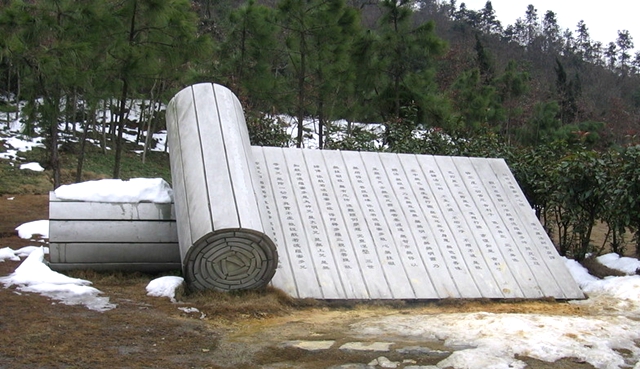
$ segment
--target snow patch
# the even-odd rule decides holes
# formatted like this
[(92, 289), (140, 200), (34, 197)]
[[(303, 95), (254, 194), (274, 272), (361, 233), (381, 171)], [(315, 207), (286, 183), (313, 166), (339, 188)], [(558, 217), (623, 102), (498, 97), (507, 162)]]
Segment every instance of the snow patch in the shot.
[(44, 238), (49, 238), (49, 220), (39, 220), (22, 224), (15, 229), (18, 233), (19, 237), (25, 239), (31, 239), (35, 237), (33, 236), (39, 235)]
[(629, 275), (634, 275), (640, 268), (640, 262), (638, 259), (627, 257), (621, 257), (615, 253), (610, 253), (597, 257), (597, 261), (606, 266), (610, 268), (618, 270), (623, 272)]
[(28, 162), (30, 163), (25, 163), (20, 165), (20, 169), (23, 170), (29, 170), (39, 172), (41, 172), (45, 170), (39, 163), (35, 162)]
[(18, 261), (21, 259), (15, 254), (14, 250), (8, 247), (5, 247), (0, 249), (0, 262), (4, 262), (5, 260)]
[(548, 362), (553, 362), (563, 358), (574, 357), (584, 361), (600, 369), (613, 369), (625, 367), (625, 358), (620, 354), (620, 350), (628, 350), (633, 360), (640, 360), (640, 349), (633, 343), (640, 338), (640, 322), (623, 317), (593, 317), (551, 316), (531, 314), (459, 313), (447, 314), (404, 316), (398, 315), (368, 320), (351, 326), (357, 333), (369, 336), (382, 336), (397, 335), (403, 337), (419, 338), (423, 340), (442, 340), (446, 346), (452, 347), (467, 346), (468, 349), (454, 351), (451, 356), (439, 362), (437, 366), (441, 368), (448, 367), (474, 369), (495, 368), (493, 369), (526, 368), (525, 363), (515, 358), (518, 354)]
[(160, 297), (168, 297), (172, 302), (176, 302), (175, 295), (176, 289), (184, 283), (184, 279), (182, 277), (174, 276), (165, 276), (152, 280), (146, 287), (147, 295), (151, 296)]
[(90, 181), (68, 185), (64, 185), (55, 190), (55, 194), (58, 199), (65, 200), (86, 201), (120, 203), (137, 203), (141, 202), (170, 203), (173, 201), (173, 192), (168, 183), (161, 178), (134, 178), (127, 181), (116, 179), (106, 179), (94, 181)]
[(72, 278), (51, 270), (44, 262), (44, 258), (45, 252), (43, 247), (34, 250), (13, 273), (5, 277), (0, 277), (0, 282), (7, 288), (15, 285), (20, 292), (32, 292), (41, 294), (67, 305), (83, 305), (92, 310), (101, 312), (115, 308), (117, 306), (109, 302), (109, 298), (98, 296), (102, 293), (97, 289), (89, 286), (92, 282), (85, 280), (76, 278)]

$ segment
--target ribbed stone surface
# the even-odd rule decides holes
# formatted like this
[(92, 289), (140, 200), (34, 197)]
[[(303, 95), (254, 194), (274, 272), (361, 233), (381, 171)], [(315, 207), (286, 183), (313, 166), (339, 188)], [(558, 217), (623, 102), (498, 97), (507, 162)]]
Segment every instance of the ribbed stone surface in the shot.
[(264, 287), (274, 275), (278, 259), (276, 246), (265, 233), (257, 198), (254, 189), (256, 185), (253, 170), (253, 160), (242, 108), (236, 96), (224, 86), (204, 83), (188, 87), (176, 94), (169, 104), (167, 110), (168, 139), (175, 203), (177, 227), (182, 265), (186, 280), (190, 288), (197, 290), (214, 289), (223, 291)]
[(193, 289), (202, 290), (211, 289), (223, 291), (260, 288), (269, 283), (275, 272), (277, 260), (277, 254), (275, 246), (268, 237), (263, 234), (249, 230), (226, 230), (221, 232), (217, 232), (196, 242), (187, 254), (185, 261), (186, 268), (185, 275), (187, 281)]

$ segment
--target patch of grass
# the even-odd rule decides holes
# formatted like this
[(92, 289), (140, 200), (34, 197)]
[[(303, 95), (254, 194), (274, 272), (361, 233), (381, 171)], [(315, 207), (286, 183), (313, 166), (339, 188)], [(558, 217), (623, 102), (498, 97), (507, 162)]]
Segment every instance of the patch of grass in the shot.
[(7, 113), (14, 113), (18, 111), (18, 107), (16, 105), (10, 104), (5, 101), (0, 101), (0, 112)]
[[(321, 306), (321, 301), (310, 299), (295, 299), (277, 288), (268, 287), (260, 290), (254, 290), (223, 292), (210, 290), (206, 291), (188, 292), (183, 288), (177, 288), (176, 293), (176, 300), (196, 307), (207, 316), (224, 321), (232, 321), (238, 319), (261, 319), (269, 317), (286, 315), (296, 308), (314, 307)], [(95, 287), (106, 290), (117, 289), (128, 289), (132, 288), (143, 294), (148, 283), (160, 275), (135, 272), (124, 272), (114, 271), (104, 272), (89, 270), (71, 270), (66, 273), (72, 277), (92, 281)]]
[(154, 275), (137, 272), (131, 272), (113, 271), (105, 272), (90, 270), (71, 270), (66, 272), (69, 276), (92, 281), (95, 284), (101, 285), (120, 286), (135, 284), (146, 284), (156, 277)]
[[(137, 177), (154, 178), (162, 178), (171, 183), (171, 178), (169, 159), (168, 154), (155, 152), (147, 152), (146, 163), (142, 163), (142, 156), (132, 152), (124, 152), (122, 156), (121, 169), (121, 179), (128, 179)], [(111, 176), (115, 160), (115, 153), (109, 152), (105, 155), (101, 153), (91, 152), (86, 157), (86, 162), (85, 166), (86, 170)]]
[(263, 318), (271, 316), (280, 316), (290, 312), (293, 307), (296, 306), (296, 300), (291, 297), (280, 290), (268, 286), (267, 288), (258, 290), (223, 292), (213, 291), (201, 291), (189, 293), (182, 296), (176, 296), (180, 300), (196, 306), (207, 315), (225, 319), (246, 318)]
[[(53, 189), (53, 174), (48, 161), (48, 151), (43, 148), (35, 148), (29, 151), (21, 152), (20, 156), (25, 158), (25, 162), (38, 162), (46, 171), (40, 172), (19, 169), (19, 162), (12, 166), (8, 160), (0, 160), (0, 194), (46, 194)], [(171, 184), (171, 177), (169, 161), (169, 154), (161, 152), (147, 152), (146, 163), (142, 163), (142, 155), (131, 152), (138, 147), (132, 144), (127, 144), (123, 152), (121, 164), (121, 179), (127, 179), (139, 177), (152, 178), (162, 178)], [(107, 178), (112, 178), (115, 159), (115, 153), (111, 150), (104, 155), (98, 147), (89, 145), (86, 150), (82, 180), (86, 181)], [(79, 148), (77, 143), (65, 143), (60, 151), (61, 175), (62, 184), (75, 183)], [(0, 151), (5, 151), (4, 147), (0, 144)]]
[(52, 189), (52, 184), (49, 176), (44, 172), (36, 172), (28, 170), (20, 170), (18, 165), (12, 167), (9, 162), (2, 160), (0, 163), (0, 195), (9, 194), (45, 194)]

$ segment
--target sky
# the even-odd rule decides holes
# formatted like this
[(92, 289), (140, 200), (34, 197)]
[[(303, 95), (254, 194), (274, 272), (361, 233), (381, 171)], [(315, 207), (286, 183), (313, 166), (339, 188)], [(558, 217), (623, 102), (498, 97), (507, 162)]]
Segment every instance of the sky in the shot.
[[(637, 18), (640, 11), (640, 2), (625, 0), (609, 0), (605, 2), (576, 0), (491, 0), (494, 9), (498, 18), (504, 27), (510, 24), (514, 24), (518, 17), (524, 18), (527, 6), (532, 3), (538, 11), (538, 15), (541, 20), (548, 9), (554, 11), (559, 24), (563, 30), (568, 28), (575, 33), (576, 26), (580, 20), (584, 20), (592, 39), (601, 42), (605, 45), (616, 40), (618, 30), (628, 30), (633, 38), (636, 50), (640, 49), (640, 23)], [(479, 10), (486, 4), (486, 0), (457, 0), (458, 5), (464, 2), (468, 9)]]

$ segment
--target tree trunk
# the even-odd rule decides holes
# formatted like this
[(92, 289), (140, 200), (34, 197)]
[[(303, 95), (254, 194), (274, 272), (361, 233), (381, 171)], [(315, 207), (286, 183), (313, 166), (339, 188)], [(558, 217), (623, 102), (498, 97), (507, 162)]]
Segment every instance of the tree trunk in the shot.
[(53, 173), (53, 190), (57, 189), (61, 184), (60, 168), (60, 164), (58, 148), (58, 114), (53, 114), (59, 110), (59, 99), (56, 101), (50, 101), (49, 111), (50, 127), (51, 142), (50, 153), (50, 163)]
[[(123, 146), (122, 137), (125, 124), (125, 111), (128, 94), (129, 83), (124, 70), (125, 66), (123, 64), (120, 77), (123, 83), (120, 99), (118, 117), (119, 115), (118, 124), (118, 134), (116, 140), (116, 148), (113, 178), (120, 178), (121, 165), (121, 161)], [(129, 46), (133, 45), (135, 34), (135, 29), (137, 10), (138, 1), (134, 0), (132, 9), (128, 39)]]
[(298, 128), (296, 145), (296, 147), (301, 149), (303, 140), (304, 120), (304, 102), (305, 98), (304, 89), (304, 68), (305, 58), (304, 53), (302, 53), (301, 60), (301, 71), (299, 75), (298, 82), (298, 107), (297, 118), (298, 120), (297, 124)]
[(136, 144), (139, 144), (141, 142), (142, 134), (143, 130), (144, 132), (144, 125), (149, 116), (146, 111), (147, 107), (146, 100), (143, 99), (140, 108), (140, 116), (138, 120), (137, 131), (136, 140)]
[(123, 134), (125, 123), (125, 118), (126, 102), (128, 90), (128, 84), (126, 78), (123, 82), (123, 88), (121, 93), (121, 97), (119, 106), (118, 119), (117, 125), (118, 129), (116, 141), (115, 158), (113, 176), (114, 180), (120, 178), (121, 166), (122, 153), (123, 147)]
[[(9, 65), (7, 69), (7, 82), (6, 99), (9, 104), (11, 103), (10, 94), (11, 96), (11, 72), (12, 68), (11, 67), (12, 63), (9, 63)], [(6, 123), (8, 126), (11, 120), (11, 113), (9, 109), (6, 114)], [(17, 102), (18, 102), (17, 96), (16, 98), (16, 107), (18, 106)]]
[(324, 145), (324, 125), (325, 127), (324, 120), (324, 105), (322, 99), (319, 100), (318, 107), (319, 111), (318, 112), (318, 121), (319, 119), (318, 127), (319, 143), (318, 145), (319, 149), (323, 149)]
[(306, 63), (306, 42), (304, 36), (305, 35), (301, 35), (300, 44), (300, 69), (298, 75), (298, 127), (296, 147), (301, 149), (303, 140), (304, 116), (305, 87)]
[(107, 121), (106, 117), (107, 101), (103, 100), (102, 124), (101, 144), (101, 148), (103, 155), (106, 155), (107, 151), (106, 147), (107, 143), (106, 144), (107, 130), (106, 125), (107, 125), (106, 121)]
[(155, 120), (155, 110), (156, 102), (154, 101), (149, 107), (150, 111), (147, 117), (148, 119), (146, 135), (143, 148), (142, 161), (143, 164), (146, 163), (146, 155), (149, 149), (149, 146), (153, 132), (153, 128)]
[(17, 79), (16, 82), (17, 84), (16, 89), (17, 89), (15, 98), (16, 104), (17, 109), (15, 113), (15, 120), (18, 121), (20, 117), (20, 104), (21, 88), (20, 69), (16, 67), (16, 75)]
[[(83, 168), (85, 156), (86, 148), (86, 144), (88, 135), (89, 125), (89, 120), (85, 115), (84, 123), (84, 127), (81, 139), (76, 173), (76, 184), (82, 181)], [(95, 127), (96, 121), (96, 112), (95, 105), (92, 104), (92, 107), (90, 112), (91, 118), (91, 125)]]
[(150, 142), (153, 131), (153, 127), (155, 122), (156, 110), (156, 106), (159, 106), (160, 102), (156, 100), (155, 95), (155, 91), (157, 84), (157, 80), (155, 80), (153, 85), (151, 89), (150, 96), (149, 112), (147, 115), (148, 124), (147, 122), (147, 130), (143, 147), (142, 160), (142, 164), (146, 163), (146, 155), (148, 151), (148, 146)]

